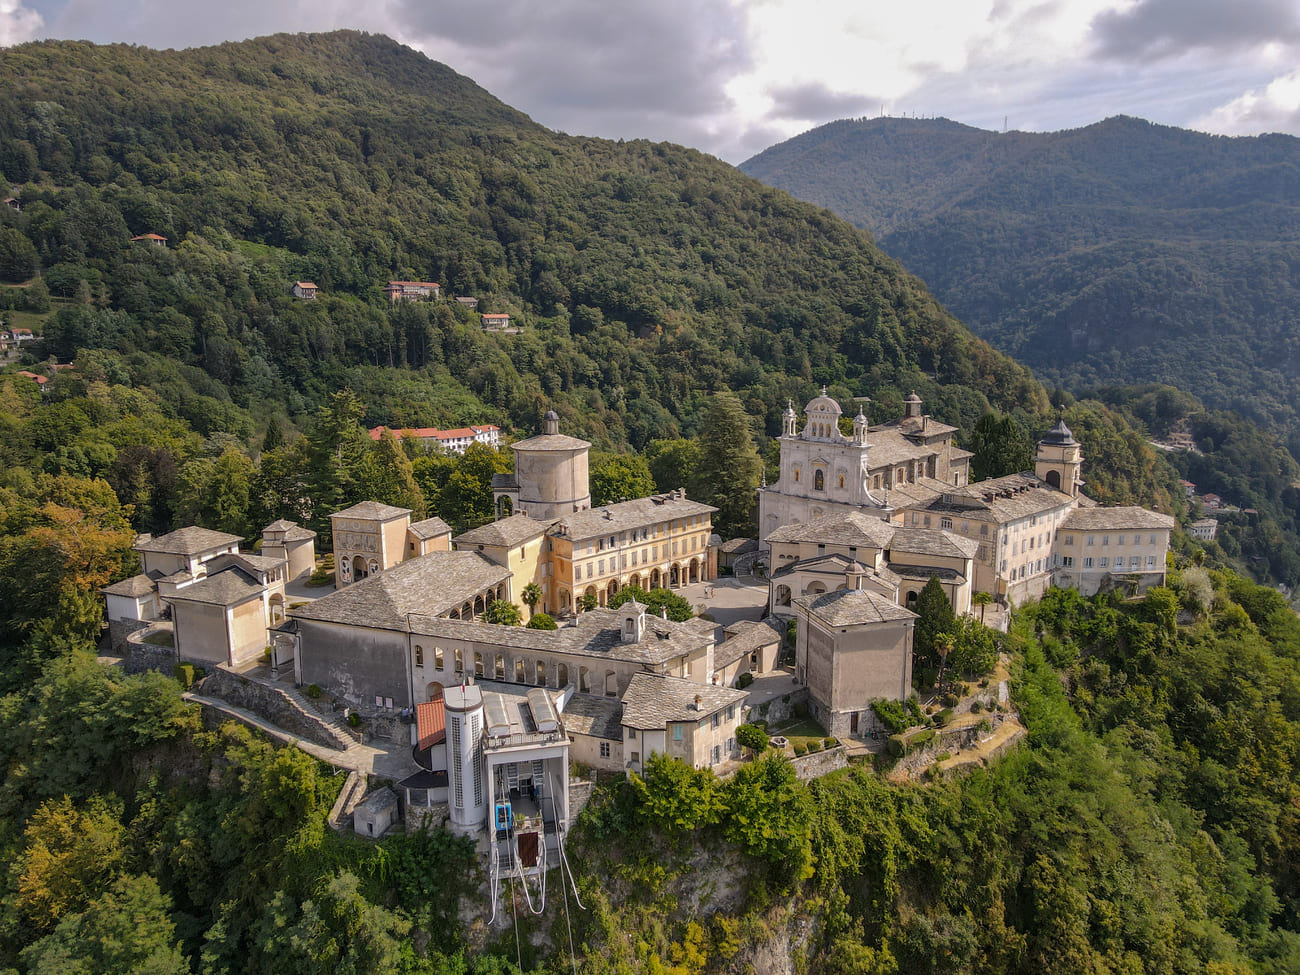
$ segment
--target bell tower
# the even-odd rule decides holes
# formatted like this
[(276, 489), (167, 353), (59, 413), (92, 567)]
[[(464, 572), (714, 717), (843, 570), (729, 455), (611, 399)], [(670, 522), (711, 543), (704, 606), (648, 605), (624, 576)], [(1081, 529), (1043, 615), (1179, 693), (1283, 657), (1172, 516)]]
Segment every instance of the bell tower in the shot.
[(1058, 416), (1058, 423), (1038, 442), (1035, 471), (1036, 475), (1052, 487), (1076, 499), (1084, 482), (1082, 476), (1082, 464), (1083, 458), (1081, 446), (1075, 439), (1062, 417)]

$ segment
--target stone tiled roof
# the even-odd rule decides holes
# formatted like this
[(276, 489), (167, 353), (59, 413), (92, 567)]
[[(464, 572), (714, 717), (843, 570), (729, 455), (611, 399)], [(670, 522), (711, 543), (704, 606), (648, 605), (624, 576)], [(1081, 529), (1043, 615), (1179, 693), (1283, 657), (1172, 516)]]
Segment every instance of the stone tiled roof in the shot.
[(425, 540), (444, 534), (449, 534), (451, 530), (450, 526), (439, 517), (434, 516), (412, 524), (408, 526), (408, 530), (418, 539)]
[(961, 517), (995, 521), (1000, 524), (1051, 511), (1075, 503), (1071, 497), (1050, 487), (1030, 471), (991, 479), (964, 486), (947, 488), (942, 495), (927, 504), (915, 506), (917, 510), (960, 513)]
[[(839, 554), (831, 554), (791, 563), (772, 573), (772, 579), (780, 579), (796, 573), (809, 573), (833, 576), (845, 581), (849, 570), (855, 564), (855, 560)], [(888, 588), (896, 588), (900, 579), (887, 564), (879, 570), (860, 567), (863, 577), (875, 580)]]
[(190, 602), (223, 606), (233, 606), (261, 596), (265, 588), (255, 578), (237, 566), (232, 566), (167, 596), (167, 602)]
[(837, 553), (831, 553), (817, 556), (811, 558), (787, 563), (771, 573), (772, 578), (777, 578), (797, 572), (804, 572), (827, 573), (843, 576), (856, 561), (848, 556)]
[[(702, 720), (730, 705), (739, 705), (747, 698), (746, 692), (726, 687), (697, 683), (679, 678), (639, 673), (633, 676), (622, 698), (623, 708), (622, 725), (641, 729), (662, 729), (670, 722), (693, 722)], [(696, 704), (696, 696), (701, 698), (700, 704)]]
[(210, 575), (231, 565), (237, 565), (256, 572), (269, 572), (285, 565), (284, 559), (243, 553), (231, 553), (218, 556), (205, 563)]
[(849, 511), (822, 516), (805, 523), (781, 526), (768, 535), (768, 542), (816, 543), (881, 548), (886, 548), (898, 527), (874, 516), (860, 511)]
[(617, 699), (587, 694), (574, 693), (564, 708), (562, 718), (566, 731), (602, 739), (620, 741), (622, 737), (621, 722), (623, 706)]
[(1075, 510), (1066, 517), (1060, 526), (1060, 530), (1111, 530), (1148, 529), (1171, 530), (1175, 523), (1174, 517), (1137, 506), (1120, 506), (1116, 507), (1096, 507)]
[(138, 598), (148, 595), (156, 590), (156, 583), (151, 576), (144, 574), (139, 574), (104, 587), (99, 590), (101, 594)]
[(884, 425), (868, 429), (868, 440), (867, 461), (870, 469), (891, 466), (913, 460), (927, 458), (935, 454), (935, 448), (931, 446), (919, 445), (910, 441), (896, 425)]
[(510, 577), (509, 570), (492, 562), (477, 552), (434, 552), (401, 563), (291, 611), (299, 619), (325, 621), (405, 631), (409, 614), (435, 617), (456, 608), (485, 590), (499, 585)]
[(411, 513), (411, 509), (402, 508), (370, 500), (361, 502), (350, 507), (333, 513), (330, 518), (353, 518), (367, 520), (389, 521)]
[(263, 533), (272, 532), (283, 532), (286, 541), (300, 541), (315, 538), (318, 533), (285, 519), (280, 519), (264, 527)]
[(929, 566), (922, 566), (891, 563), (891, 570), (896, 573), (899, 578), (928, 581), (931, 576), (937, 577), (941, 582), (952, 582), (959, 583), (964, 582), (966, 578), (964, 574), (955, 569)]
[(714, 667), (718, 670), (725, 668), (762, 647), (781, 640), (783, 635), (778, 628), (779, 624), (765, 622), (743, 621), (727, 631), (728, 637), (714, 649)]
[(937, 479), (922, 476), (914, 482), (896, 485), (891, 489), (874, 492), (884, 496), (895, 508), (911, 506), (930, 502), (951, 488), (951, 485)]
[(623, 643), (621, 638), (622, 608), (617, 610), (599, 609), (580, 614), (575, 625), (549, 631), (422, 616), (411, 620), (411, 631), (419, 635), (474, 643), (482, 646), (601, 657), (658, 668), (671, 661), (703, 649), (714, 640), (715, 625), (707, 620), (695, 619), (679, 623), (651, 616), (646, 617), (645, 639), (636, 643)]
[(895, 561), (895, 554), (919, 554), (955, 558), (972, 558), (978, 550), (980, 544), (975, 540), (962, 537), (945, 530), (941, 530), (907, 527), (900, 527), (896, 531), (890, 543), (890, 562)]
[(395, 793), (389, 788), (385, 786), (370, 793), (360, 804), (360, 808), (371, 814), (377, 814), (396, 807), (398, 803), (398, 799)]
[(554, 534), (570, 538), (576, 541), (648, 526), (669, 520), (716, 512), (718, 508), (671, 494), (620, 502), (567, 515), (558, 520), (550, 530)]
[(146, 535), (140, 536), (132, 547), (139, 552), (191, 556), (241, 542), (240, 536), (193, 526), (188, 526), (156, 538)]
[(589, 442), (561, 434), (543, 434), (512, 444), (514, 450), (535, 451), (572, 451), (588, 449), (591, 445)]
[(828, 626), (842, 626), (916, 619), (918, 615), (886, 598), (868, 590), (840, 590), (814, 596), (799, 596), (793, 601)]
[(759, 544), (756, 539), (743, 537), (729, 539), (719, 547), (719, 551), (728, 554), (736, 555), (745, 554), (758, 550)]
[(536, 520), (526, 514), (520, 513), (470, 530), (456, 537), (454, 541), (458, 548), (464, 549), (476, 545), (487, 545), (499, 547), (513, 547), (543, 535), (551, 522)]

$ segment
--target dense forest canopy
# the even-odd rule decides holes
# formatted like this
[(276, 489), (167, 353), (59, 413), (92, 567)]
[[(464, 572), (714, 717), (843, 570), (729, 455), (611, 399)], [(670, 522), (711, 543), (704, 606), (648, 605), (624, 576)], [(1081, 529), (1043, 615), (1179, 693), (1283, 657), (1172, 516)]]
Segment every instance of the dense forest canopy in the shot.
[(1300, 140), (1283, 134), (1229, 139), (1119, 117), (1079, 129), (1051, 133), (989, 132), (943, 120), (867, 119), (833, 122), (767, 150), (742, 165), (742, 171), (841, 214), (874, 234), (882, 247), (924, 278), (942, 302), (979, 334), (1035, 369), (1043, 379), (1077, 389), (1104, 384), (1161, 382), (1196, 392), (1210, 408), (1234, 410), (1281, 431), (1295, 454), (1300, 447), (1300, 295)]
[[(275, 37), (179, 53), (57, 42), (23, 45), (0, 54), (0, 175), (20, 191), (22, 211), (1, 213), (13, 254), (11, 280), (26, 280), (34, 258), (53, 297), (71, 302), (50, 320), (48, 349), (65, 358), (83, 347), (108, 347), (128, 357), (136, 378), (154, 369), (197, 367), (226, 387), (239, 407), (269, 403), (294, 415), (318, 404), (322, 391), (367, 384), (366, 366), (404, 370), (364, 395), (368, 422), (399, 424), (501, 420), (531, 427), (545, 407), (557, 407), (570, 430), (614, 447), (694, 431), (705, 392), (732, 389), (773, 433), (787, 397), (805, 398), (822, 382), (855, 396), (916, 385), (937, 411), (973, 421), (987, 405), (1044, 407), (1043, 392), (1027, 371), (973, 338), (910, 277), (850, 225), (744, 177), (717, 160), (676, 146), (570, 138), (541, 128), (445, 67), (383, 37), (338, 33)], [(452, 303), (391, 309), (379, 290), (391, 278), (438, 281), (446, 294), (480, 297), (479, 311), (510, 312), (524, 329), (518, 336), (484, 335), (475, 315)], [(322, 288), (315, 302), (296, 302), (287, 294), (294, 280), (310, 280)], [(167, 236), (167, 247), (127, 246), (132, 235)], [(150, 352), (168, 356), (167, 367), (146, 363)]]

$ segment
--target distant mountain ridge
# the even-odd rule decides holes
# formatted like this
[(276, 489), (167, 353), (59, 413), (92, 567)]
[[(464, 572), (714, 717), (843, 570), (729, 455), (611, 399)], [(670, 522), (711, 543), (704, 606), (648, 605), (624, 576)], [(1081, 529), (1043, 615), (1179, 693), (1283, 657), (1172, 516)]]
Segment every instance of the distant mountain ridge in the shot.
[(927, 281), (936, 296), (972, 329), (1049, 380), (1078, 389), (1105, 383), (1167, 382), (1194, 392), (1213, 407), (1234, 409), (1274, 425), (1300, 442), (1300, 139), (1283, 135), (1228, 139), (1117, 116), (1083, 128), (1050, 133), (993, 133), (945, 120), (875, 119), (833, 122), (766, 150), (741, 165), (743, 172), (834, 211), (874, 234), (881, 247)]

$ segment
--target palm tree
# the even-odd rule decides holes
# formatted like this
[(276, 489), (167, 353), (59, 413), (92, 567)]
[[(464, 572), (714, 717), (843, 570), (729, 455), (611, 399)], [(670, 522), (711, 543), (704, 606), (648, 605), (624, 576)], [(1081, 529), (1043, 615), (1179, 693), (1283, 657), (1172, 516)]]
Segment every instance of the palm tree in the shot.
[(539, 585), (534, 582), (529, 582), (523, 589), (521, 593), (521, 598), (528, 607), (530, 616), (533, 615), (536, 604), (542, 599), (542, 591)]
[(984, 591), (977, 591), (972, 598), (972, 602), (980, 607), (981, 613), (981, 624), (984, 624), (985, 614), (985, 607), (994, 601), (992, 594)]
[(944, 674), (947, 658), (955, 646), (955, 639), (951, 633), (939, 633), (934, 639), (934, 648), (941, 661), (941, 665), (936, 683), (937, 689), (941, 692), (943, 688)]

